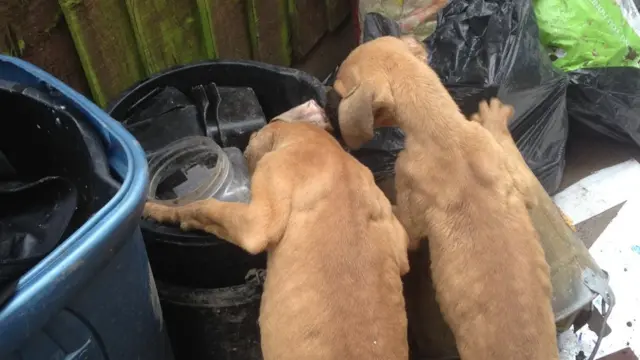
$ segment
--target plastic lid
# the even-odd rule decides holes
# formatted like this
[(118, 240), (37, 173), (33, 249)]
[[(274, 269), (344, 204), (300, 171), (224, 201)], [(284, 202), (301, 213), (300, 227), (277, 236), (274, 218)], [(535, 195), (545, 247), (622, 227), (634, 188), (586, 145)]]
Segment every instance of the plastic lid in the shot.
[(225, 183), (229, 177), (230, 165), (226, 154), (210, 137), (194, 136), (177, 140), (153, 155), (149, 162), (150, 182), (148, 197), (152, 201), (168, 205), (184, 205), (196, 201), (211, 198)]

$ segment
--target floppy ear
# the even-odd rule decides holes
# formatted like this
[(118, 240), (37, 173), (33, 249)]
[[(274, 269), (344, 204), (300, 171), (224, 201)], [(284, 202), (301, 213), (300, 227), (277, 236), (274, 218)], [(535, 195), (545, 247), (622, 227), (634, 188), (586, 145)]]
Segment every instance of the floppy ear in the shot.
[(374, 135), (374, 119), (373, 98), (374, 96), (372, 88), (360, 83), (350, 91), (341, 101), (338, 108), (338, 114), (340, 130), (343, 139), (346, 145), (352, 149), (358, 149), (366, 142), (372, 139)]
[[(340, 132), (345, 143), (348, 147), (355, 150), (374, 137), (375, 117), (383, 111), (388, 116), (394, 116), (394, 101), (388, 83), (384, 82), (374, 85), (372, 80), (367, 80), (356, 85), (341, 101), (338, 108), (338, 123), (340, 127)], [(336, 82), (336, 87), (341, 85)]]

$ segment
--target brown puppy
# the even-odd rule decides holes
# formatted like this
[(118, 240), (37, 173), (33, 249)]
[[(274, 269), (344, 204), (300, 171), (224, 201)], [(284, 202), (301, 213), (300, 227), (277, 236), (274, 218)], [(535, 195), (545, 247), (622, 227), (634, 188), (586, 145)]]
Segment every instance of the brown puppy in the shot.
[(398, 124), (406, 133), (406, 144), (396, 163), (397, 216), (405, 226), (412, 242), (428, 237), (432, 276), (437, 299), (445, 319), (453, 331), (462, 360), (511, 360), (515, 359), (544, 360), (558, 359), (558, 355), (548, 266), (524, 202), (508, 169), (504, 151), (487, 130), (477, 123), (468, 121), (461, 113), (433, 70), (417, 57), (425, 53), (414, 40), (383, 37), (366, 43), (355, 49), (341, 65), (333, 88), (344, 97), (339, 107), (339, 122), (344, 141), (354, 149), (373, 137), (374, 127)]
[(408, 270), (407, 249), (408, 237), (403, 227), (393, 214), (390, 203), (376, 186), (371, 172), (346, 152), (334, 138), (320, 127), (306, 123), (288, 123), (297, 120), (289, 114), (283, 121), (272, 122), (253, 135), (245, 152), (252, 175), (252, 199), (250, 204), (226, 203), (215, 200), (205, 200), (182, 207), (168, 207), (147, 202), (145, 215), (161, 222), (179, 223), (183, 229), (200, 229), (214, 234), (254, 254), (268, 250), (267, 276), (261, 305), (260, 322), (263, 355), (265, 360), (404, 360), (408, 359), (407, 324), (401, 278)]

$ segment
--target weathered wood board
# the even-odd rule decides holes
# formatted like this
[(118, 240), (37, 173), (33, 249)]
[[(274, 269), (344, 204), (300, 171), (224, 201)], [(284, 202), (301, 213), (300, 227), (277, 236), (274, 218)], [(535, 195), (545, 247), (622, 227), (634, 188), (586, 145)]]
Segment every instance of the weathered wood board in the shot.
[(0, 52), (19, 57), (49, 72), (81, 93), (88, 94), (88, 88), (77, 53), (62, 13), (56, 0), (2, 0), (0, 4)]
[(292, 46), (293, 59), (298, 60), (303, 59), (322, 37), (327, 31), (326, 11), (325, 0), (289, 0), (289, 18), (291, 22)]
[(290, 35), (288, 27), (287, 12), (287, 5), (286, 0), (247, 0), (248, 8), (250, 36), (254, 59), (261, 61), (278, 65), (290, 65), (291, 61), (291, 54)]
[(196, 1), (190, 0), (125, 0), (137, 42), (138, 48), (147, 74), (153, 74), (177, 65), (190, 63), (207, 58), (207, 50), (201, 24), (201, 19)]
[(234, 59), (252, 59), (278, 65), (288, 66), (303, 59), (329, 29), (335, 29), (343, 22), (349, 11), (348, 1), (344, 0), (0, 0), (0, 52), (20, 57), (44, 69), (86, 95), (92, 94), (95, 102), (103, 106), (116, 97), (124, 90), (142, 79), (171, 67), (213, 58)]
[(124, 90), (136, 82), (144, 78), (146, 74), (140, 58), (125, 4), (118, 0), (58, 0), (70, 30), (95, 102), (103, 107), (116, 97)]
[(327, 17), (327, 25), (329, 30), (332, 31), (336, 30), (345, 20), (348, 16), (350, 12), (351, 5), (349, 0), (325, 0)]
[(198, 5), (201, 15), (205, 39), (210, 38), (207, 42), (207, 55), (211, 58), (217, 57), (223, 59), (250, 59), (252, 54), (249, 31), (247, 1), (245, 0), (198, 0)]

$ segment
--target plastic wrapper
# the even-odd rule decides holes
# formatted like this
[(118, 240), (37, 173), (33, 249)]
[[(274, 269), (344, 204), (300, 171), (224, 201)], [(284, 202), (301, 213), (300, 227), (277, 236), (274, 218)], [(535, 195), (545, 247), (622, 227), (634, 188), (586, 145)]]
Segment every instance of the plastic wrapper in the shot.
[(535, 12), (540, 30), (540, 41), (547, 49), (554, 65), (567, 72), (588, 68), (623, 67), (640, 68), (638, 52), (640, 48), (640, 25), (637, 5), (631, 0), (537, 0), (534, 4)]
[(640, 111), (640, 34), (640, 27), (638, 7), (632, 0), (609, 1), (605, 0), (539, 0), (534, 3), (540, 31), (540, 38), (555, 66), (569, 73), (571, 79), (567, 95), (567, 103), (570, 120), (580, 122), (596, 131), (616, 140), (635, 143), (640, 146), (640, 119), (637, 115)]
[(396, 22), (400, 31), (404, 34), (412, 34), (421, 40), (426, 38), (434, 31), (436, 23), (433, 18), (425, 17), (424, 11), (433, 3), (440, 0), (359, 0), (358, 5), (358, 11), (360, 27), (363, 31), (360, 37), (366, 36), (365, 23), (365, 18), (368, 13), (378, 13)]

